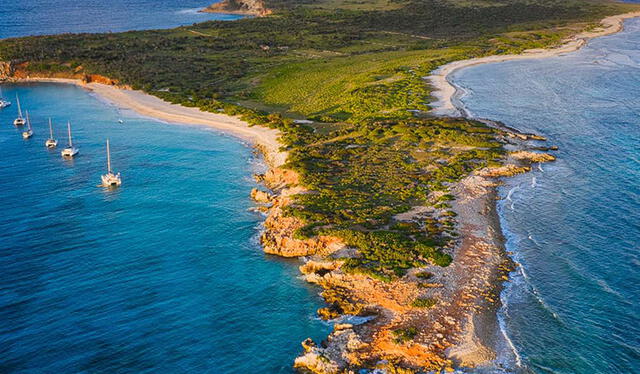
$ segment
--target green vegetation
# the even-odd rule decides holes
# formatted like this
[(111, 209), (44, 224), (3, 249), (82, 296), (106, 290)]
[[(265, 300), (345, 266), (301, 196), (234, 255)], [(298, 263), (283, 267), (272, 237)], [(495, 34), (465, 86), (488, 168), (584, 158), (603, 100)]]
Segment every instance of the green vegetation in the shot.
[(414, 327), (411, 327), (407, 328), (403, 328), (397, 329), (392, 332), (394, 336), (394, 341), (398, 344), (402, 344), (406, 342), (411, 341), (416, 336), (418, 332), (416, 328)]
[(438, 301), (432, 298), (416, 298), (411, 304), (411, 306), (419, 308), (430, 308), (434, 306), (437, 302)]
[[(290, 156), (287, 166), (299, 172), (303, 183), (312, 193), (300, 195), (288, 211), (307, 225), (295, 234), (299, 239), (323, 233), (338, 236), (359, 250), (359, 257), (347, 259), (344, 269), (388, 280), (404, 275), (408, 269), (432, 263), (446, 267), (452, 259), (442, 251), (455, 235), (455, 214), (449, 210), (448, 187), (473, 170), (489, 164), (498, 165), (504, 153), (494, 130), (472, 120), (429, 117), (430, 87), (422, 80), (430, 71), (450, 61), (491, 54), (516, 53), (525, 49), (551, 46), (606, 15), (628, 11), (637, 6), (600, 1), (574, 0), (357, 0), (271, 0), (266, 5), (275, 10), (273, 16), (228, 22), (209, 22), (168, 30), (139, 31), (122, 33), (63, 35), (0, 40), (0, 60), (9, 61), (31, 73), (100, 74), (175, 103), (240, 116), (249, 123), (279, 129)], [(401, 222), (393, 217), (417, 205), (433, 206), (435, 214), (419, 222)], [(313, 124), (294, 123), (293, 119), (313, 119)]]
[(424, 271), (416, 274), (416, 277), (423, 280), (428, 280), (433, 277), (433, 274), (429, 272)]

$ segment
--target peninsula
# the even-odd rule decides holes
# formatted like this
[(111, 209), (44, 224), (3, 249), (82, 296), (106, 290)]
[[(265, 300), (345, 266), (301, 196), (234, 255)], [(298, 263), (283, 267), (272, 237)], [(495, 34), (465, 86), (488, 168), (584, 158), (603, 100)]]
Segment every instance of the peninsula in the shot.
[(271, 14), (271, 10), (267, 8), (262, 0), (244, 0), (240, 1), (236, 0), (223, 0), (208, 7), (201, 10), (202, 12), (209, 13), (218, 13), (237, 14), (257, 16), (265, 16)]
[[(413, 0), (323, 0), (312, 2), (301, 0), (231, 0), (213, 6), (212, 11), (250, 10), (260, 16), (229, 22), (208, 22), (174, 29), (105, 34), (70, 34), (0, 40), (0, 78), (10, 80), (58, 80), (85, 85), (114, 102), (154, 117), (185, 116), (250, 139), (268, 150), (271, 170), (257, 177), (266, 188), (251, 193), (268, 213), (262, 238), (265, 253), (305, 259), (300, 269), (307, 281), (320, 285), (327, 306), (317, 311), (320, 317), (334, 322), (334, 332), (323, 342), (304, 341), (300, 356), (291, 364), (314, 373), (352, 373), (364, 368), (404, 373), (488, 365), (495, 357), (494, 347), (499, 341), (495, 313), (502, 285), (514, 265), (506, 254), (495, 210), (495, 188), (504, 177), (528, 171), (533, 163), (555, 160), (540, 136), (520, 133), (502, 124), (463, 118), (450, 101), (453, 91), (446, 81), (446, 74), (465, 64), (457, 61), (492, 61), (528, 51), (579, 45), (582, 39), (617, 30), (622, 18), (602, 18), (638, 11), (639, 6), (606, 1), (520, 0), (505, 1)], [(273, 149), (276, 135), (282, 148)], [(440, 105), (434, 114), (431, 105)]]

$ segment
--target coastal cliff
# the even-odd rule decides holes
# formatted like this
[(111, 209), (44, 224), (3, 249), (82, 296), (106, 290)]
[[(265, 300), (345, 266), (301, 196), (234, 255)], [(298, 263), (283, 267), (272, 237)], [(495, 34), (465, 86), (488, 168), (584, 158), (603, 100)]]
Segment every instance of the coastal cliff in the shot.
[(73, 67), (69, 66), (63, 66), (63, 69), (52, 69), (46, 70), (42, 69), (32, 70), (29, 62), (24, 62), (16, 64), (10, 61), (0, 61), (0, 80), (21, 81), (32, 79), (67, 79), (80, 80), (83, 84), (94, 83), (98, 83), (113, 86), (117, 86), (128, 90), (131, 87), (120, 85), (120, 81), (97, 74), (86, 74), (82, 66)]
[(211, 5), (200, 12), (213, 13), (220, 13), (237, 14), (259, 16), (265, 16), (270, 14), (273, 12), (266, 7), (263, 0), (224, 0)]

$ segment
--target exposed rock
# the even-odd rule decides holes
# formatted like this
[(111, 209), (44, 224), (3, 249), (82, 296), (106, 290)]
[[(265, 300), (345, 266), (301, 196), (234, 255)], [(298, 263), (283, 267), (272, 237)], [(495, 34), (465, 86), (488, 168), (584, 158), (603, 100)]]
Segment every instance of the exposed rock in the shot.
[[(79, 79), (83, 84), (96, 83), (118, 86), (120, 81), (96, 74), (85, 74), (82, 66), (78, 66), (74, 68), (68, 64), (63, 65), (69, 70), (53, 71), (31, 71), (29, 68), (29, 62), (25, 62), (17, 64), (9, 62), (0, 62), (0, 79), (17, 80), (35, 78), (50, 78), (73, 79)], [(131, 88), (127, 86), (119, 86), (120, 88), (127, 89)]]
[(304, 350), (304, 352), (308, 352), (317, 347), (317, 346), (314, 341), (310, 338), (307, 338), (301, 343)]
[(265, 231), (260, 238), (266, 253), (279, 255), (285, 257), (297, 257), (313, 255), (327, 255), (344, 247), (343, 242), (338, 238), (327, 236), (319, 236), (308, 239), (296, 239), (294, 236), (296, 231), (305, 225), (300, 220), (294, 217), (288, 217), (284, 215), (280, 201), (276, 200), (265, 222)]
[(317, 311), (318, 316), (322, 319), (326, 321), (338, 318), (342, 312), (341, 308), (340, 310), (336, 305), (331, 305), (331, 306), (320, 308)]
[(83, 83), (99, 83), (109, 85), (118, 85), (118, 81), (101, 75), (93, 74), (85, 74), (82, 79)]
[(298, 268), (304, 274), (309, 274), (313, 273), (318, 274), (322, 276), (336, 269), (340, 266), (340, 263), (335, 261), (320, 261), (310, 260), (303, 265)]
[(268, 192), (262, 191), (256, 188), (253, 188), (251, 192), (251, 198), (255, 201), (259, 203), (268, 203), (271, 201), (272, 197)]
[(305, 353), (297, 358), (294, 363), (295, 368), (307, 370), (313, 373), (322, 374), (334, 374), (342, 372), (349, 363), (351, 353), (365, 346), (356, 333), (350, 328), (337, 330), (330, 334), (325, 344), (326, 348), (321, 348), (308, 343), (309, 339), (305, 340), (303, 347), (309, 347), (309, 351), (305, 349)]
[(13, 76), (13, 67), (11, 62), (8, 62), (0, 61), (0, 79), (7, 79)]
[(339, 323), (334, 325), (334, 331), (337, 331), (349, 329), (353, 329), (353, 325), (349, 323), (343, 323), (341, 324)]
[(513, 176), (517, 174), (521, 174), (529, 171), (532, 169), (528, 166), (519, 166), (512, 164), (507, 164), (502, 166), (493, 168), (485, 168), (477, 172), (477, 174), (484, 177), (488, 177), (492, 178)]
[(533, 163), (549, 162), (555, 160), (555, 156), (545, 153), (540, 153), (528, 151), (518, 151), (510, 153), (510, 157), (520, 161), (532, 162)]
[(267, 185), (269, 187), (274, 190), (284, 188), (288, 186), (294, 186), (298, 185), (300, 181), (299, 176), (295, 171), (287, 169), (279, 168), (270, 168), (265, 174), (260, 177)]
[(271, 10), (266, 8), (263, 0), (224, 0), (211, 5), (200, 12), (215, 13), (221, 13), (240, 14), (260, 16), (265, 16), (271, 14)]
[(277, 191), (278, 195), (271, 198), (273, 205), (265, 222), (265, 230), (261, 237), (263, 248), (266, 253), (278, 255), (285, 257), (299, 257), (313, 255), (321, 255), (326, 256), (345, 247), (344, 243), (338, 238), (322, 235), (307, 239), (300, 239), (295, 237), (297, 230), (303, 227), (304, 223), (298, 218), (285, 215), (283, 208), (292, 203), (293, 195), (307, 192), (304, 188), (297, 186), (299, 182), (299, 176), (295, 171), (279, 168), (272, 168), (264, 176), (264, 181), (272, 190)]

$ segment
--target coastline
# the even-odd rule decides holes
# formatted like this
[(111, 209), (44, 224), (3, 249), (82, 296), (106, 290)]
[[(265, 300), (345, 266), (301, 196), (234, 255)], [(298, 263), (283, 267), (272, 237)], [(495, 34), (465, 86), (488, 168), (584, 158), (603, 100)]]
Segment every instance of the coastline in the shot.
[(437, 100), (431, 104), (431, 113), (440, 116), (459, 116), (468, 117), (464, 108), (456, 104), (456, 99), (460, 93), (460, 89), (451, 80), (452, 74), (461, 69), (480, 64), (504, 62), (514, 60), (537, 59), (551, 57), (576, 51), (586, 44), (589, 39), (614, 34), (623, 30), (624, 26), (624, 20), (631, 18), (640, 17), (640, 11), (606, 17), (600, 21), (600, 26), (592, 31), (585, 31), (574, 36), (558, 47), (546, 49), (534, 49), (526, 50), (520, 54), (500, 55), (494, 55), (451, 62), (436, 69), (426, 79), (434, 89), (432, 94)]
[(280, 135), (279, 131), (259, 126), (251, 126), (238, 118), (226, 115), (201, 111), (197, 108), (192, 108), (170, 103), (144, 92), (101, 83), (83, 83), (80, 79), (60, 78), (26, 78), (14, 81), (19, 82), (72, 84), (86, 89), (94, 93), (100, 98), (117, 107), (133, 111), (143, 116), (171, 123), (200, 125), (211, 127), (255, 144), (263, 151), (266, 162), (273, 168), (280, 167), (286, 161), (287, 153), (280, 150), (281, 145), (278, 139)]
[[(496, 300), (470, 317), (459, 342), (447, 352), (450, 357), (456, 359), (458, 364), (467, 362), (476, 367), (494, 369), (496, 359), (507, 360), (515, 371), (524, 370), (520, 365), (518, 354), (499, 324), (497, 313), (502, 303), (501, 294), (512, 270), (517, 266), (508, 253), (497, 207), (498, 194), (496, 189), (502, 184), (501, 180), (511, 175), (496, 175), (488, 179), (495, 183), (485, 195), (476, 197), (485, 201), (484, 221), (487, 231), (495, 234), (493, 244), (503, 261), (505, 271), (495, 284)], [(435, 88), (432, 94), (437, 100), (431, 104), (432, 108), (431, 113), (437, 116), (457, 116), (480, 121), (488, 125), (505, 130), (514, 138), (516, 146), (520, 151), (534, 148), (526, 140), (547, 140), (534, 134), (524, 134), (499, 122), (473, 117), (459, 100), (464, 93), (463, 89), (455, 84), (451, 78), (455, 72), (464, 68), (482, 64), (503, 62), (517, 60), (538, 59), (557, 56), (576, 51), (585, 46), (590, 39), (617, 33), (624, 29), (624, 20), (640, 16), (640, 12), (631, 12), (604, 18), (599, 27), (594, 30), (580, 33), (569, 39), (559, 47), (546, 49), (532, 49), (516, 55), (496, 55), (457, 61), (441, 66), (425, 79)], [(460, 205), (456, 204), (454, 211), (459, 214), (463, 243), (468, 239), (469, 233), (464, 231), (465, 225), (472, 230), (478, 228), (465, 221), (464, 214), (461, 210)], [(460, 188), (471, 177), (467, 177), (455, 188)], [(531, 159), (526, 164), (530, 165), (540, 160)], [(521, 160), (516, 160), (515, 165), (523, 165)], [(499, 347), (503, 350), (501, 357)], [(507, 349), (512, 352), (503, 352)]]
[[(455, 366), (475, 366), (482, 365), (494, 359), (497, 334), (496, 310), (499, 306), (499, 298), (494, 297), (502, 288), (509, 265), (495, 206), (495, 192), (502, 174), (471, 175), (455, 187), (456, 202), (454, 208), (459, 218), (461, 241), (455, 250), (455, 263), (449, 271), (439, 274), (441, 279), (452, 275), (462, 277), (449, 283), (438, 295), (449, 296), (455, 301), (433, 310), (431, 314), (407, 312), (409, 301), (401, 301), (399, 306), (387, 309), (399, 315), (403, 313), (422, 322), (426, 332), (420, 337), (421, 343), (409, 346), (414, 354), (420, 345), (426, 346), (430, 342), (443, 347), (450, 345), (447, 356), (454, 358)], [(286, 183), (294, 186), (297, 182), (284, 182), (287, 176), (272, 170), (284, 164), (286, 153), (279, 150), (278, 131), (249, 125), (237, 118), (172, 104), (142, 92), (99, 83), (84, 83), (75, 79), (31, 78), (19, 80), (23, 82), (46, 82), (74, 84), (92, 91), (101, 98), (119, 107), (132, 110), (144, 116), (174, 123), (185, 123), (209, 126), (249, 141), (261, 147), (272, 169), (263, 180), (276, 192), (275, 196), (267, 195), (265, 203), (273, 203), (270, 215), (282, 223), (283, 219), (274, 213), (288, 196), (301, 190), (285, 190)], [(450, 75), (459, 69), (478, 64), (520, 59), (549, 57), (577, 50), (585, 44), (588, 38), (611, 34), (621, 30), (623, 19), (640, 16), (639, 12), (605, 18), (613, 20), (601, 31), (580, 34), (561, 47), (549, 50), (532, 50), (520, 55), (492, 56), (476, 59), (459, 61), (443, 66), (441, 78), (444, 106), (439, 114), (437, 107), (433, 112), (438, 114), (465, 115), (464, 108), (456, 105), (456, 94), (460, 93), (449, 79)], [(358, 328), (357, 326), (335, 328), (335, 345), (343, 345), (340, 355), (346, 350), (345, 345), (356, 340), (352, 336), (372, 336), (379, 349), (393, 350), (398, 348), (388, 344), (390, 330), (382, 328), (401, 322), (381, 312), (375, 326)], [(337, 268), (325, 273), (326, 268), (308, 273), (307, 280), (315, 279), (326, 289), (345, 284), (355, 289), (353, 293), (362, 292), (363, 285), (375, 290), (378, 284), (364, 284), (364, 280), (344, 276)], [(274, 239), (278, 250), (270, 253), (287, 256), (319, 255), (319, 251), (331, 244), (321, 240), (300, 252), (284, 252), (286, 245), (299, 247), (301, 243), (288, 239), (282, 227), (272, 227), (269, 231), (277, 234), (281, 240)], [(384, 302), (398, 297), (390, 290), (384, 290), (387, 294)], [(339, 336), (349, 336), (349, 341), (339, 340)], [(426, 358), (414, 364), (422, 364), (433, 358)], [(454, 89), (450, 96), (446, 96), (447, 89)], [(373, 357), (384, 357), (374, 351)], [(441, 328), (428, 329), (434, 326), (446, 326)], [(406, 286), (413, 293), (419, 292)], [(263, 244), (266, 252), (269, 246)]]

